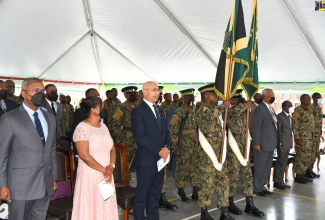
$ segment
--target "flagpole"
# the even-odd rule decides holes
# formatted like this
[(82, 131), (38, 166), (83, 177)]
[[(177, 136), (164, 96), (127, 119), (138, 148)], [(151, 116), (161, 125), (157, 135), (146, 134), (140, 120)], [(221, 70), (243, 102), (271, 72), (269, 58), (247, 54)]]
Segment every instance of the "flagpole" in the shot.
[[(222, 162), (223, 155), (223, 151), (224, 145), (226, 134), (226, 128), (228, 113), (228, 108), (229, 107), (225, 108), (224, 121), (223, 126), (222, 137), (220, 153), (219, 161)], [(227, 84), (227, 88), (226, 99), (227, 101), (230, 97), (230, 93), (231, 85), (230, 85), (232, 81), (231, 79), (232, 71), (233, 55), (230, 55), (229, 67), (229, 71)]]

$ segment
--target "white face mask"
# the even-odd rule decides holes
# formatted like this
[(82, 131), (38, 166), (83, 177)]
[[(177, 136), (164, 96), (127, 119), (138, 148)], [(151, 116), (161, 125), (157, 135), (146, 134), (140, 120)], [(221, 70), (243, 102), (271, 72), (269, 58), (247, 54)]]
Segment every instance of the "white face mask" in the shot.
[(318, 99), (317, 100), (317, 104), (319, 105), (323, 104), (323, 102), (322, 98)]
[(223, 104), (223, 100), (219, 100), (218, 102), (218, 106), (222, 105)]
[(289, 113), (292, 113), (290, 114), (294, 113), (295, 109), (295, 107), (291, 107), (287, 110), (289, 110)]

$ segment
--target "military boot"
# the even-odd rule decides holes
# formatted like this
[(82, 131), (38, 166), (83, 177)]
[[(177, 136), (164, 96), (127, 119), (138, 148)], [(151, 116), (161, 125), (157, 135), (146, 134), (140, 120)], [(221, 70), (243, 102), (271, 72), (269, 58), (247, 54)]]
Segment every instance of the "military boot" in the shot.
[(234, 197), (232, 196), (233, 197), (229, 197), (229, 205), (228, 209), (230, 213), (237, 215), (243, 214), (242, 213), (242, 211), (235, 205), (234, 201)]
[(177, 198), (181, 200), (182, 201), (188, 201), (189, 199), (186, 195), (183, 189), (184, 188), (178, 188), (178, 191)]
[(253, 196), (246, 196), (246, 206), (244, 212), (246, 213), (250, 213), (256, 216), (263, 217), (264, 215), (264, 213), (255, 207), (254, 203), (253, 202)]
[(203, 208), (201, 208), (201, 215), (200, 220), (214, 220), (209, 214), (206, 206)]
[(219, 219), (220, 220), (234, 220), (230, 215), (228, 209), (228, 207), (221, 207), (221, 215)]
[(295, 181), (296, 183), (307, 184), (307, 179), (306, 181), (303, 174), (296, 174)]
[(176, 210), (178, 209), (177, 205), (175, 205), (169, 202), (166, 198), (165, 193), (161, 193), (159, 204), (160, 209), (161, 208), (165, 208), (169, 210)]
[(312, 174), (312, 170), (310, 169), (308, 169), (305, 173), (305, 177), (308, 178), (313, 179), (316, 177)]
[(194, 186), (193, 188), (192, 197), (191, 195), (192, 200), (198, 200), (198, 195), (199, 187), (198, 186)]

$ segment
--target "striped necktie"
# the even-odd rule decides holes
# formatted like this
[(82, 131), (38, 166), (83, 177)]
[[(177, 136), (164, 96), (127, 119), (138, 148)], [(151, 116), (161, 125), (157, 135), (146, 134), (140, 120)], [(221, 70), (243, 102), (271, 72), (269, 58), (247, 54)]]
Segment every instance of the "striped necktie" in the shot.
[(38, 113), (36, 112), (33, 114), (35, 123), (36, 129), (43, 144), (44, 147), (45, 145), (45, 139), (43, 129), (40, 121), (38, 117)]
[(158, 108), (155, 104), (153, 105), (155, 112), (156, 116), (156, 120), (158, 124), (160, 131), (162, 130), (161, 118), (158, 110)]

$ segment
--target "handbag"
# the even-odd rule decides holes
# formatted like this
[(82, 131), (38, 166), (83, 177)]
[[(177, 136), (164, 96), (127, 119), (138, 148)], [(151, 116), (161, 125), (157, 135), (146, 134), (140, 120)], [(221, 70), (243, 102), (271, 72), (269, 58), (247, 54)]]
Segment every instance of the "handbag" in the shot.
[(50, 201), (59, 200), (57, 199), (66, 198), (71, 198), (71, 184), (70, 180), (67, 180), (63, 181), (57, 181), (57, 187), (58, 187), (56, 191), (55, 190), (52, 196)]

